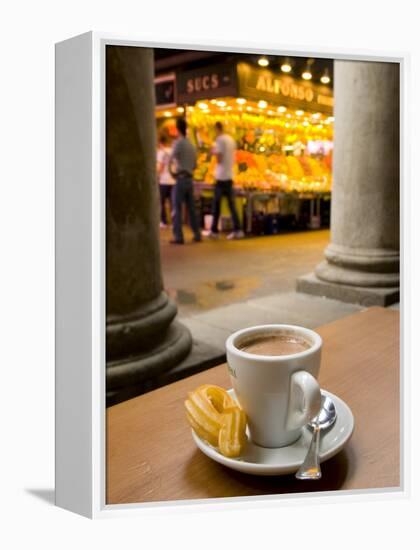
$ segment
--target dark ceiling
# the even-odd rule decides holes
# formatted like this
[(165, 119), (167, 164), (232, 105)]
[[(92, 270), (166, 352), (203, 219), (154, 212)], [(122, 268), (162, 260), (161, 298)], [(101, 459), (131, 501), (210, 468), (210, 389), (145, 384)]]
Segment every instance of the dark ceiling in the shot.
[[(195, 68), (215, 63), (233, 63), (242, 60), (257, 65), (258, 59), (261, 55), (253, 54), (212, 52), (196, 50), (185, 50), (161, 48), (154, 49), (155, 65), (155, 70), (156, 74), (161, 74), (165, 72), (176, 70), (183, 70)], [(319, 80), (327, 68), (333, 84), (333, 59), (300, 57), (289, 57), (290, 64), (292, 65), (292, 70), (291, 75), (299, 78), (307, 64), (309, 58), (314, 82)], [(273, 70), (280, 70), (281, 65), (286, 58), (283, 56), (266, 56), (270, 63), (269, 68)]]

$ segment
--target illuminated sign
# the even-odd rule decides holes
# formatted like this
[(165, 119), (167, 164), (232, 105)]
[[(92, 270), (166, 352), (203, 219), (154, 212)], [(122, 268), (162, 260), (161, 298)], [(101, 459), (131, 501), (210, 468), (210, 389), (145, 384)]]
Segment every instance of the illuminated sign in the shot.
[(226, 96), (237, 96), (237, 83), (235, 67), (229, 64), (221, 64), (180, 73), (177, 77), (177, 98), (179, 104), (188, 103), (194, 103), (200, 99), (208, 99)]
[(246, 63), (239, 63), (238, 68), (239, 94), (250, 99), (254, 99), (258, 101), (262, 99), (267, 101), (273, 104), (284, 105), (291, 108), (304, 109), (323, 112), (327, 114), (332, 114), (334, 101), (332, 89), (324, 85), (319, 85), (292, 77), (287, 75), (277, 74), (267, 69), (263, 69), (255, 68)]

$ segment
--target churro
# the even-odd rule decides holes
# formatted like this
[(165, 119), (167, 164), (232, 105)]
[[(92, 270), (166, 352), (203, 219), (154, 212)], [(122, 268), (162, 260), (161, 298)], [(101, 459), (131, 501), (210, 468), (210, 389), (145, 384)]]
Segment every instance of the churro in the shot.
[(222, 426), (219, 432), (219, 438), (218, 442), (220, 451), (224, 456), (231, 457), (236, 457), (240, 455), (246, 443), (246, 416), (243, 410), (237, 406), (233, 406), (225, 411), (222, 416)]
[(199, 387), (194, 391), (189, 392), (185, 405), (187, 413), (187, 418), (191, 426), (200, 438), (204, 439), (214, 447), (218, 447), (222, 454), (229, 457), (235, 457), (240, 455), (246, 442), (246, 416), (244, 412), (224, 389), (214, 385), (206, 384)]

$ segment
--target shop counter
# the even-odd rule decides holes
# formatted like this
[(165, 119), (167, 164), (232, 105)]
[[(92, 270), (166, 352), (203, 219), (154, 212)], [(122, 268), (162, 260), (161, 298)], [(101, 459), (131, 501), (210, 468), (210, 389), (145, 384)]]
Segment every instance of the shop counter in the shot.
[[(247, 234), (271, 234), (270, 229), (264, 231), (264, 227), (270, 226), (270, 217), (279, 216), (283, 219), (295, 220), (296, 225), (300, 228), (312, 229), (329, 226), (330, 206), (331, 192), (288, 192), (277, 190), (249, 189), (234, 186), (234, 194), (237, 201), (239, 214), (242, 219), (244, 230)], [(195, 181), (194, 186), (196, 199), (199, 203), (201, 212), (209, 211), (214, 189), (214, 184)]]

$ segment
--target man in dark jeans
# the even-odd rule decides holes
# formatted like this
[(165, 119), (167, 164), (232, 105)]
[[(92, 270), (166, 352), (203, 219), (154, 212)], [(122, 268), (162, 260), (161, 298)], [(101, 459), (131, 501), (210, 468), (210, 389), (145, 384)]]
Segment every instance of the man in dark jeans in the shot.
[[(184, 202), (187, 206), (190, 226), (194, 234), (194, 242), (201, 242), (200, 230), (195, 210), (194, 200), (192, 175), (196, 165), (196, 150), (190, 140), (186, 137), (187, 125), (185, 119), (178, 119), (176, 125), (179, 137), (174, 145), (169, 164), (171, 172), (176, 180), (173, 191), (172, 202), (174, 211), (173, 228), (173, 233), (174, 237), (170, 244), (184, 244), (184, 238), (182, 228), (182, 206)], [(173, 167), (174, 162), (176, 166), (175, 171)]]
[(214, 191), (213, 206), (213, 218), (211, 231), (206, 235), (211, 238), (218, 238), (218, 223), (220, 215), (220, 209), (222, 197), (226, 196), (231, 214), (233, 226), (233, 232), (228, 235), (227, 239), (239, 239), (244, 237), (244, 233), (241, 229), (238, 214), (236, 210), (235, 201), (233, 190), (233, 168), (235, 160), (235, 155), (236, 145), (234, 139), (223, 131), (223, 124), (219, 121), (215, 123), (216, 139), (213, 152), (216, 156), (217, 160), (215, 175), (216, 182)]

